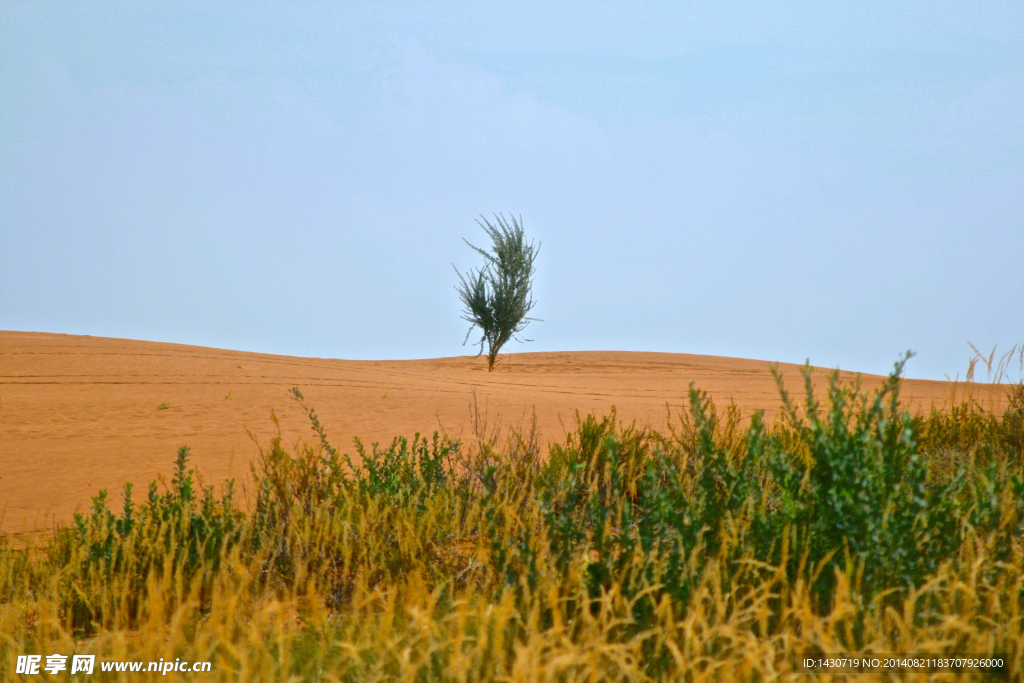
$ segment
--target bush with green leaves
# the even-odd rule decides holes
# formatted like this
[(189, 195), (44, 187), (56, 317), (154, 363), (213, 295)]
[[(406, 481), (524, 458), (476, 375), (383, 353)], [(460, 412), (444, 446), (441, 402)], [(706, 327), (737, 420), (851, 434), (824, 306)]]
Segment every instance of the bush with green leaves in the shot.
[(931, 471), (930, 462), (919, 453), (912, 416), (899, 406), (900, 376), (908, 354), (874, 395), (863, 394), (857, 386), (842, 386), (835, 372), (830, 379), (827, 411), (823, 410), (812, 389), (809, 369), (805, 369), (805, 404), (802, 417), (785, 391), (780, 388), (786, 408), (786, 440), (776, 440), (769, 448), (777, 514), (800, 535), (799, 544), (809, 552), (808, 560), (818, 566), (819, 610), (828, 611), (837, 566), (852, 571), (858, 576), (866, 602), (885, 589), (902, 593), (921, 584), (959, 547), (960, 539), (956, 495), (965, 482), (963, 469), (939, 476)]
[[(553, 445), (537, 486), (550, 556), (565, 573), (584, 555), (590, 595), (613, 589), (636, 597), (634, 619), (641, 625), (664, 594), (676, 605), (685, 605), (692, 586), (700, 582), (704, 557), (732, 556), (785, 567), (789, 579), (809, 582), (820, 614), (830, 612), (839, 570), (856, 577), (858, 594), (866, 605), (880, 595), (896, 605), (952, 558), (970, 533), (981, 532), (998, 539), (996, 558), (1007, 561), (1024, 525), (1024, 499), (1020, 499), (1024, 470), (1003, 430), (1014, 434), (1019, 414), (1014, 398), (1004, 416), (985, 421), (985, 433), (1004, 460), (978, 467), (966, 462), (954, 470), (939, 469), (918, 447), (914, 418), (899, 405), (899, 388), (904, 359), (874, 395), (840, 382), (838, 371), (829, 378), (828, 409), (823, 410), (813, 391), (810, 366), (804, 368), (806, 395), (800, 410), (778, 382), (786, 409), (783, 421), (768, 429), (759, 411), (742, 430), (735, 410), (720, 419), (706, 395), (691, 387), (689, 412), (671, 438), (630, 427), (618, 428), (613, 417), (580, 419), (564, 445)], [(529, 529), (520, 543), (495, 545), (494, 563), (513, 585), (536, 573), (534, 531)], [(933, 438), (944, 418), (935, 414), (931, 419)], [(513, 562), (517, 547), (526, 555)]]
[(109, 510), (105, 489), (94, 497), (89, 512), (75, 514), (73, 525), (59, 530), (48, 549), (49, 560), (67, 568), (62, 578), (67, 584), (65, 608), (74, 630), (88, 635), (101, 625), (109, 628), (121, 621), (131, 624), (137, 623), (146, 607), (147, 581), (190, 587), (198, 592), (209, 591), (211, 578), (219, 572), (223, 561), (242, 539), (247, 515), (235, 505), (233, 482), (228, 482), (225, 492), (218, 499), (212, 486), (197, 487), (194, 470), (188, 467), (190, 448), (182, 446), (178, 451), (174, 475), (167, 490), (160, 494), (156, 482), (150, 484), (147, 499), (138, 505), (132, 500), (132, 484), (124, 486), (122, 513), (118, 516)]
[(460, 282), (456, 289), (465, 307), (463, 319), (471, 324), (466, 340), (476, 327), (483, 333), (479, 342), (481, 356), (486, 348), (489, 372), (493, 369), (498, 354), (501, 348), (525, 329), (528, 323), (537, 319), (526, 317), (535, 304), (531, 292), (535, 271), (535, 260), (539, 247), (526, 240), (521, 223), (513, 215), (510, 222), (501, 215), (496, 215), (496, 227), (482, 216), (478, 223), (493, 241), (490, 253), (465, 241), (473, 249), (485, 258), (484, 267), (470, 270), (465, 276), (456, 269)]

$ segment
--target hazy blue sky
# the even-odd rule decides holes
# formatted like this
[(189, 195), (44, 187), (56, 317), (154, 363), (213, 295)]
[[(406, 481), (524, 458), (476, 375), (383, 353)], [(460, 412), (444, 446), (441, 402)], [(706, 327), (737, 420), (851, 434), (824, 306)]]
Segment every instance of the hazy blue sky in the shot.
[(1024, 2), (634, 3), (300, 3), (47, 3), (6, 1), (0, 4), (0, 329), (47, 331), (168, 341), (275, 353), (348, 358), (417, 358), (467, 354), (452, 263), (464, 270), (479, 260), (460, 238), (485, 243), (474, 217), (501, 211), (521, 214), (528, 234), (541, 242), (532, 342), (512, 351), (611, 349), (701, 353), (800, 362), (883, 374), (906, 348), (918, 352), (907, 374), (938, 379), (965, 370), (971, 341), (984, 348), (1024, 341)]

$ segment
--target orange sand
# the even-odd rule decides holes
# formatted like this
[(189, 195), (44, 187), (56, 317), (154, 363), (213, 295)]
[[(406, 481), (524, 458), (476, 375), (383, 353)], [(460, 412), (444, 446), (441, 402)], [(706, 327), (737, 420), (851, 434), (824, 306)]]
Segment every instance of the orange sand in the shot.
[[(286, 441), (313, 440), (309, 425), (287, 390), (297, 385), (318, 413), (334, 445), (351, 452), (352, 437), (360, 436), (364, 443), (389, 442), (394, 436), (439, 431), (470, 438), (473, 397), (491, 421), (513, 426), (535, 413), (543, 442), (561, 440), (574, 423), (575, 411), (603, 414), (616, 405), (620, 418), (663, 429), (668, 405), (675, 411), (683, 407), (691, 380), (721, 404), (733, 399), (745, 414), (759, 407), (773, 412), (780, 405), (768, 362), (686, 354), (614, 352), (517, 353), (502, 357), (499, 368), (488, 374), (484, 358), (463, 357), (406, 361), (355, 361), (277, 356), (165, 343), (41, 333), (0, 332), (0, 530), (13, 533), (44, 530), (86, 508), (98, 489), (109, 489), (112, 507), (119, 507), (123, 482), (134, 482), (137, 500), (155, 477), (170, 475), (178, 446), (190, 445), (195, 465), (207, 484), (219, 484), (231, 476), (243, 484), (258, 449), (247, 433), (249, 429), (264, 446), (275, 433), (271, 410), (279, 416)], [(906, 380), (902, 396), (918, 408), (949, 400), (952, 385), (946, 382)], [(780, 365), (790, 392), (799, 396), (802, 385), (797, 365)], [(980, 399), (997, 408), (1006, 394), (996, 386), (976, 386)], [(883, 377), (864, 375), (865, 386), (878, 386)]]

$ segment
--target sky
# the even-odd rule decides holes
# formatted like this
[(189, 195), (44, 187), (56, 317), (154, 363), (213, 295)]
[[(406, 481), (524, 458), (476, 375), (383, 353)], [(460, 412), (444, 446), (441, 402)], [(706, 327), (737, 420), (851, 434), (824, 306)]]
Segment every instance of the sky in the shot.
[(0, 5), (0, 329), (121, 337), (293, 355), (355, 359), (402, 359), (470, 355), (453, 266), (465, 271), (481, 261), (462, 239), (486, 247), (478, 216), (520, 215), (527, 235), (539, 243), (533, 324), (509, 351), (610, 350), (694, 353), (802, 363), (885, 375), (903, 352), (913, 350), (906, 376), (936, 380), (965, 373), (971, 348), (1007, 350), (1024, 337), (1024, 2), (972, 2), (444, 3), (44, 3), (9, 0)]

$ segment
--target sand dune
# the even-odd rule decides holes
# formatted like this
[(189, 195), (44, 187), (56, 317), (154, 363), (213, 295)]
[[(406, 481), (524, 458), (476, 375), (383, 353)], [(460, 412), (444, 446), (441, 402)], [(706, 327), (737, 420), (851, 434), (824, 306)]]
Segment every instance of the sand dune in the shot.
[[(287, 441), (312, 438), (309, 425), (287, 390), (297, 385), (318, 413), (334, 444), (349, 452), (354, 435), (366, 443), (439, 430), (454, 435), (471, 436), (471, 406), (475, 400), (492, 423), (515, 424), (535, 413), (543, 441), (560, 440), (573, 424), (575, 411), (605, 413), (616, 405), (620, 418), (664, 429), (667, 408), (681, 409), (691, 380), (719, 402), (735, 401), (745, 413), (757, 408), (775, 409), (780, 405), (768, 362), (686, 354), (603, 352), (518, 353), (507, 356), (493, 373), (487, 373), (484, 358), (463, 357), (405, 361), (354, 361), (277, 356), (164, 343), (42, 333), (0, 332), (0, 512), (3, 531), (15, 533), (51, 528), (55, 521), (67, 522), (76, 509), (85, 509), (98, 490), (106, 487), (116, 508), (123, 482), (134, 482), (138, 496), (157, 475), (169, 476), (178, 446), (189, 445), (206, 483), (218, 485), (231, 476), (243, 483), (258, 449), (249, 432), (265, 445), (276, 432), (270, 416), (275, 411)], [(944, 382), (906, 380), (902, 394), (918, 408), (949, 399), (951, 386)], [(790, 391), (800, 391), (799, 366), (781, 365)], [(977, 387), (982, 399), (997, 407), (1003, 393), (995, 387)], [(877, 386), (882, 377), (864, 375), (866, 386)]]

